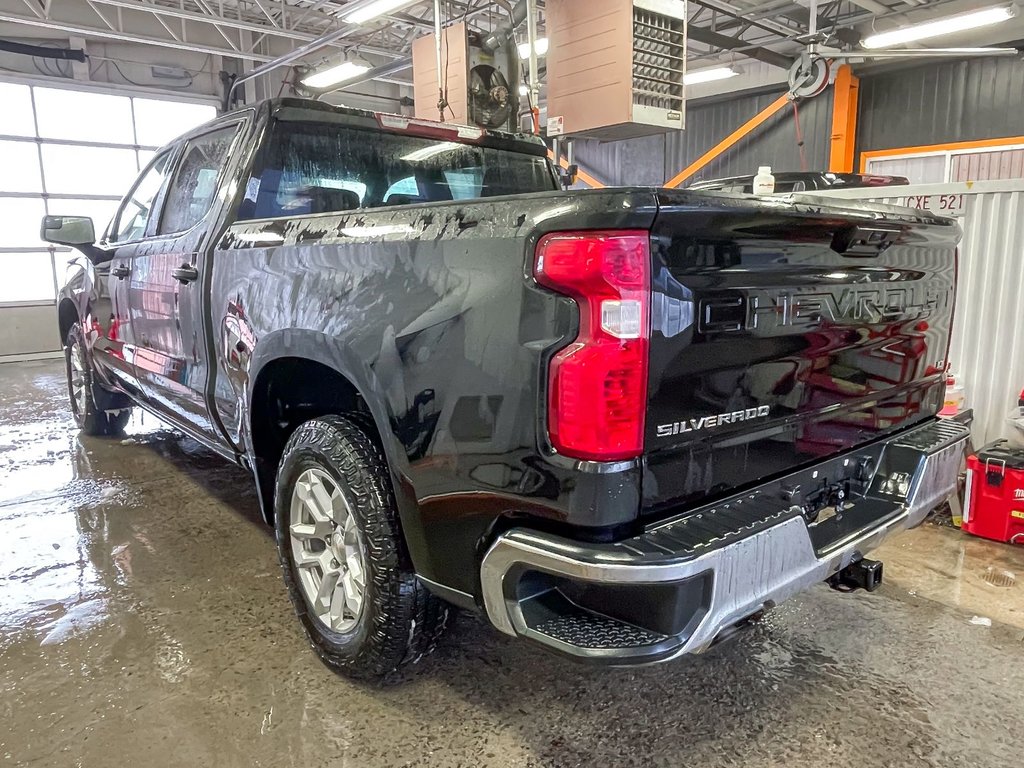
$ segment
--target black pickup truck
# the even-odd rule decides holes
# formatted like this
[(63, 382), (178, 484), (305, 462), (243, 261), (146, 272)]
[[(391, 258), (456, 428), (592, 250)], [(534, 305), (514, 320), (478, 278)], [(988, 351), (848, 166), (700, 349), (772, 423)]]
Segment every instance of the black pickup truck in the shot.
[(653, 662), (707, 649), (782, 600), (817, 583), (874, 587), (882, 574), (864, 555), (894, 530), (916, 525), (953, 490), (968, 429), (939, 419), (955, 289), (957, 225), (923, 212), (647, 188), (562, 191), (541, 140), (280, 98), (222, 116), (157, 152), (98, 241), (88, 218), (49, 216), (41, 224), (45, 240), (78, 249), (57, 307), (74, 417), (89, 435), (118, 432), (134, 405), (151, 412), (253, 473), (266, 521), (275, 526), (285, 582), (312, 645), (327, 663), (356, 676), (382, 675), (430, 650), (454, 605), (480, 612), (496, 629), (575, 657), (621, 664)]

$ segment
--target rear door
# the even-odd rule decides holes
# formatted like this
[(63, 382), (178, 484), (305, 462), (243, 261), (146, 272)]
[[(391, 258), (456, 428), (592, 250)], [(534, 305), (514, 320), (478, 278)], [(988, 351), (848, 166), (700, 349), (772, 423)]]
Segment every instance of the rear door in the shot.
[(204, 325), (202, 266), (201, 256), (210, 238), (210, 228), (220, 209), (220, 195), (225, 193), (225, 170), (231, 150), (240, 132), (240, 122), (232, 122), (184, 140), (164, 201), (156, 235), (136, 254), (132, 269), (129, 302), (136, 343), (135, 366), (144, 395), (157, 412), (214, 443), (221, 438), (207, 406), (206, 393), (210, 369)]
[(648, 471), (644, 491), (647, 509), (719, 496), (898, 431), (934, 415), (941, 406), (955, 285), (955, 250), (960, 231), (953, 221), (895, 209), (884, 216), (865, 208), (858, 209), (664, 191), (652, 234), (652, 326), (646, 442)]

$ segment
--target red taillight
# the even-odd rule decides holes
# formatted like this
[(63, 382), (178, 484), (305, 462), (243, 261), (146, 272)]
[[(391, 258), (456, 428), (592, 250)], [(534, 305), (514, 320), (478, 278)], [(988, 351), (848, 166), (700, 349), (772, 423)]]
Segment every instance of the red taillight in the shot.
[(547, 417), (550, 442), (559, 453), (575, 458), (604, 461), (634, 458), (642, 454), (647, 396), (650, 276), (649, 234), (642, 230), (557, 233), (544, 236), (537, 245), (535, 271), (537, 283), (575, 299), (580, 311), (579, 333), (574, 341), (555, 355), (550, 364)]

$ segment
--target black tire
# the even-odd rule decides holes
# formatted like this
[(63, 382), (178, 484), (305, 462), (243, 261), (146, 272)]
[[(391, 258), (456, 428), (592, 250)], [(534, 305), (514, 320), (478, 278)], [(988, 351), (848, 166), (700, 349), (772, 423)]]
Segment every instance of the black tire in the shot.
[[(116, 435), (121, 434), (131, 415), (131, 408), (125, 396), (105, 389), (95, 381), (90, 357), (81, 327), (77, 322), (70, 328), (65, 341), (65, 357), (67, 382), (72, 414), (79, 429), (87, 435), (96, 436)], [(82, 398), (76, 397), (76, 371), (73, 365), (73, 358), (80, 354)]]
[[(275, 527), (281, 565), (291, 601), (315, 652), (331, 668), (357, 679), (378, 679), (409, 663), (414, 663), (433, 650), (447, 623), (449, 605), (427, 591), (415, 576), (403, 537), (386, 462), (379, 447), (366, 430), (347, 417), (332, 415), (314, 419), (299, 426), (286, 444), (279, 466), (275, 489)], [(362, 606), (353, 628), (346, 632), (336, 632), (316, 616), (303, 591), (293, 553), (290, 526), (291, 503), (297, 479), (309, 468), (325, 472), (344, 496), (362, 542), (366, 573)]]

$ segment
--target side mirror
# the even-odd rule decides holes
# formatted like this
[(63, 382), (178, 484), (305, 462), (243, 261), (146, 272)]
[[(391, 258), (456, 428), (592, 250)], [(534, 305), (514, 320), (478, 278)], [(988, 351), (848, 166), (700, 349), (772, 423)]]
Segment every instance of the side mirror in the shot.
[(94, 226), (91, 218), (79, 216), (44, 216), (41, 223), (40, 234), (42, 240), (53, 244), (79, 247), (93, 245), (96, 240)]

